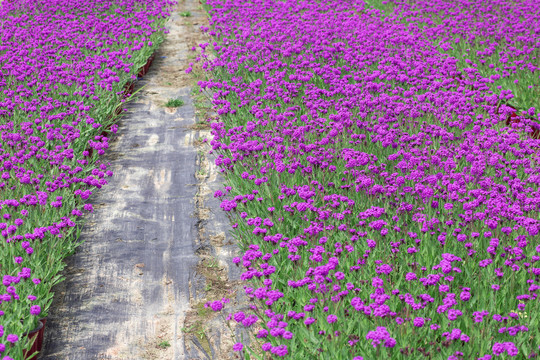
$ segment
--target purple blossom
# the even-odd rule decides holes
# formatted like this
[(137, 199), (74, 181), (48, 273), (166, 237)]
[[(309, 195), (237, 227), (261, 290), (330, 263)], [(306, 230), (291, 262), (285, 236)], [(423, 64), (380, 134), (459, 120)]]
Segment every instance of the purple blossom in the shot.
[(414, 326), (419, 327), (423, 327), (424, 325), (424, 320), (425, 322), (424, 318), (418, 317), (416, 317), (413, 322), (414, 324)]
[(19, 341), (19, 337), (17, 335), (13, 334), (8, 334), (6, 340), (11, 343), (14, 344)]
[(41, 307), (38, 305), (32, 305), (30, 308), (30, 314), (35, 316), (40, 314), (41, 312)]
[(331, 324), (332, 323), (336, 322), (337, 321), (337, 317), (338, 316), (331, 314), (327, 316), (327, 322)]

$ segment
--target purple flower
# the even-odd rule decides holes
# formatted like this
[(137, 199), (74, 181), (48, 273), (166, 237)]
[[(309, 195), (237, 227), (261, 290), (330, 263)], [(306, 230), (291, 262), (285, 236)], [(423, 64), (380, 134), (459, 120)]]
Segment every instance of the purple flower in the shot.
[(440, 284), (439, 287), (439, 291), (440, 293), (444, 293), (450, 291), (450, 287), (448, 285), (444, 284)]
[(410, 272), (405, 275), (405, 279), (408, 281), (416, 280), (417, 279), (417, 275), (414, 273), (413, 273)]
[(384, 343), (384, 347), (389, 348), (394, 348), (397, 343), (395, 339), (393, 338), (387, 338)]
[(239, 312), (235, 314), (234, 315), (234, 319), (236, 322), (240, 322), (246, 318), (246, 317), (244, 313), (240, 311), (241, 312)]
[(11, 343), (14, 344), (19, 340), (18, 336), (14, 334), (11, 334), (7, 335), (7, 336), (6, 340)]
[(210, 305), (211, 309), (216, 312), (222, 310), (223, 306), (222, 302), (220, 301), (213, 301)]
[(372, 286), (375, 287), (382, 287), (384, 285), (384, 281), (381, 279), (377, 277), (373, 277), (375, 278), (372, 278)]
[(498, 224), (497, 220), (493, 219), (489, 219), (485, 221), (485, 223), (491, 230), (495, 230), (497, 228)]
[(460, 310), (455, 309), (452, 309), (448, 310), (448, 318), (450, 321), (454, 321), (455, 320), (460, 316), (463, 314)]
[(30, 309), (30, 314), (35, 316), (40, 314), (41, 312), (41, 307), (38, 305), (32, 305)]
[(493, 354), (497, 356), (501, 355), (505, 352), (510, 356), (512, 357), (517, 356), (519, 352), (517, 348), (513, 342), (497, 343), (497, 342), (493, 345), (492, 350)]
[(293, 333), (289, 331), (285, 331), (282, 336), (283, 336), (284, 339), (292, 339), (293, 335)]
[(233, 351), (242, 351), (243, 348), (243, 344), (241, 343), (237, 343), (233, 345)]
[(332, 323), (336, 322), (337, 321), (337, 317), (338, 316), (331, 314), (327, 316), (327, 322), (331, 324)]
[(281, 345), (273, 347), (270, 349), (271, 353), (272, 353), (280, 357), (285, 356), (288, 354), (288, 350), (286, 345)]
[(481, 267), (486, 267), (493, 262), (492, 259), (486, 259), (481, 261), (480, 260), (479, 265)]
[(385, 274), (387, 275), (391, 273), (393, 269), (392, 268), (390, 265), (386, 264), (382, 264), (376, 268), (376, 273), (379, 274)]
[(366, 339), (372, 339), (371, 343), (373, 347), (377, 347), (380, 343), (384, 341), (383, 346), (391, 348), (395, 346), (396, 344), (396, 340), (392, 338), (391, 338), (389, 333), (385, 327), (377, 327), (377, 329), (373, 331), (369, 331), (367, 335), (366, 334)]

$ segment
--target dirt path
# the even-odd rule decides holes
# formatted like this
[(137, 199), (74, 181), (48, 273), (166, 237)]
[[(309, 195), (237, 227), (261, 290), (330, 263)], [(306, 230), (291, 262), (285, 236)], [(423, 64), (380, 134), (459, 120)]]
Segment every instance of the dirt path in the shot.
[[(92, 198), (96, 210), (87, 219), (82, 236), (85, 242), (69, 260), (65, 273), (66, 280), (55, 289), (55, 298), (48, 320), (42, 359), (230, 359), (233, 340), (220, 319), (203, 306), (205, 302), (223, 297), (234, 298), (232, 307), (241, 308), (237, 301), (237, 285), (229, 280), (239, 278), (235, 269), (226, 266), (236, 249), (228, 234), (229, 225), (212, 194), (222, 185), (208, 153), (208, 146), (201, 140), (211, 134), (205, 123), (196, 120), (196, 113), (204, 117), (204, 104), (200, 96), (191, 97), (193, 78), (183, 72), (195, 56), (190, 47), (205, 41), (198, 28), (207, 22), (196, 1), (181, 1), (168, 24), (170, 31), (158, 52), (149, 73), (136, 86), (145, 86), (138, 99), (129, 105), (120, 125), (118, 134), (105, 160), (111, 162), (115, 176)], [(177, 109), (164, 108), (167, 99), (181, 98), (185, 104)]]

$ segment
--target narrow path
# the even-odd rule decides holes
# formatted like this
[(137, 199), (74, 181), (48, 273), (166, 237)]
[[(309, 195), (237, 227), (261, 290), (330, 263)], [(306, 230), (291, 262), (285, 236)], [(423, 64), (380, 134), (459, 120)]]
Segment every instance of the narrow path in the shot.
[[(149, 73), (136, 85), (145, 87), (138, 99), (129, 105), (120, 125), (118, 135), (104, 161), (110, 161), (115, 175), (106, 186), (93, 196), (92, 201), (96, 205), (94, 213), (88, 216), (82, 237), (85, 242), (68, 261), (66, 280), (55, 289), (55, 299), (48, 320), (42, 359), (184, 359), (198, 353), (186, 346), (182, 329), (192, 300), (201, 298), (197, 284), (205, 286), (204, 278), (198, 282), (195, 270), (200, 261), (199, 224), (196, 196), (201, 189), (195, 176), (199, 164), (197, 150), (194, 145), (199, 130), (194, 130), (195, 112), (184, 70), (188, 67), (189, 48), (193, 45), (192, 33), (197, 26), (197, 20), (190, 20), (188, 27), (179, 12), (191, 11), (192, 15), (202, 16), (195, 0), (180, 3), (168, 24), (170, 31), (160, 49)], [(182, 98), (185, 105), (176, 109), (167, 109), (162, 105), (170, 98)], [(214, 226), (214, 233), (224, 234), (226, 226), (224, 222)], [(215, 351), (203, 351), (205, 357), (215, 358)]]

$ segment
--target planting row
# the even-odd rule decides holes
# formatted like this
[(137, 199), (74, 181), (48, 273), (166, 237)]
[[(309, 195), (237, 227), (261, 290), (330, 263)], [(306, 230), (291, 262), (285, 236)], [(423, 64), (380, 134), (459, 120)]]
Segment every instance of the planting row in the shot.
[(162, 40), (167, 12), (173, 2), (164, 0), (72, 1), (37, 1), (15, 0), (0, 4), (0, 160), (0, 229), (2, 237), (0, 244), (0, 276), (3, 286), (0, 290), (0, 356), (3, 360), (30, 358), (40, 349), (43, 327), (53, 295), (51, 288), (63, 279), (59, 273), (64, 267), (63, 259), (74, 251), (78, 243), (80, 218), (84, 213), (92, 211), (92, 205), (87, 202), (93, 191), (105, 185), (112, 173), (100, 158), (108, 147), (110, 136), (118, 131), (116, 123), (123, 102), (129, 99), (134, 80), (148, 70), (150, 56)]
[[(465, 23), (466, 16), (456, 11), (443, 12), (439, 27), (413, 25), (413, 15), (429, 19), (442, 14), (426, 15), (427, 3), (420, 11), (397, 3), (385, 13), (356, 1), (209, 0), (206, 4), (212, 27), (207, 30), (215, 42), (201, 46), (208, 79), (198, 84), (211, 92), (220, 120), (212, 123), (214, 137), (211, 143), (227, 183), (215, 196), (222, 199), (222, 209), (228, 213), (243, 253), (234, 262), (244, 269), (245, 293), (253, 301), (249, 311), (229, 315), (228, 320), (253, 328), (255, 339), (247, 349), (240, 341), (234, 349), (254, 358), (275, 357), (337, 359), (409, 358), (488, 359), (499, 356), (530, 358), (538, 356), (540, 340), (539, 325), (540, 254), (538, 213), (540, 204), (538, 154), (539, 141), (530, 136), (536, 126), (534, 108), (525, 115), (515, 109), (532, 107), (526, 95), (515, 97), (511, 73), (498, 83), (488, 70), (476, 71), (476, 62), (465, 68), (461, 65), (473, 60), (448, 51), (434, 36), (446, 36), (455, 22)], [(500, 49), (510, 49), (512, 41), (525, 47), (519, 31), (503, 28), (508, 37)], [(469, 30), (479, 44), (493, 36), (474, 23)], [(528, 21), (519, 28), (534, 35), (537, 22)], [(515, 1), (498, 5), (518, 10), (529, 5)], [(518, 83), (534, 87), (534, 79), (522, 76)], [(223, 300), (208, 303), (216, 311), (223, 311)], [(493, 2), (475, 1), (478, 10)], [(512, 107), (507, 102), (518, 98), (520, 102)], [(491, 25), (487, 15), (479, 23)], [(207, 51), (212, 49), (215, 59), (210, 61)]]

